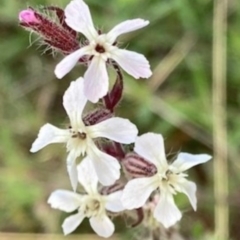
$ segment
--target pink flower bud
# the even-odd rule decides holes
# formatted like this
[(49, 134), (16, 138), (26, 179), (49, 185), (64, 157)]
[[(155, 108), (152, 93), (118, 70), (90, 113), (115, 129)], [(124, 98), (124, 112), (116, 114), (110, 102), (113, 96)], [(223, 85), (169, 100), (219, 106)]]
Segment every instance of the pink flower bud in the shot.
[(26, 9), (28, 10), (24, 10), (19, 13), (19, 19), (21, 23), (31, 24), (36, 23), (40, 23), (40, 22), (36, 17), (34, 11), (30, 9)]

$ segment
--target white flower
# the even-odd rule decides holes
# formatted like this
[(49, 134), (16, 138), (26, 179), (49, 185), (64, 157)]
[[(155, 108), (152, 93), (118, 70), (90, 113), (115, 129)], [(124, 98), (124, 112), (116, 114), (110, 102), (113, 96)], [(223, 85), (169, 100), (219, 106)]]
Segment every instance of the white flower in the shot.
[(57, 190), (52, 193), (48, 200), (48, 202), (52, 208), (59, 209), (66, 212), (71, 212), (77, 210), (79, 212), (66, 218), (62, 225), (63, 231), (65, 235), (66, 235), (74, 231), (81, 223), (85, 217), (89, 218), (90, 224), (93, 230), (100, 236), (105, 238), (109, 237), (113, 234), (114, 230), (114, 225), (108, 216), (106, 210), (113, 212), (119, 212), (125, 210), (121, 203), (120, 198), (122, 194), (122, 190), (112, 193), (108, 195), (100, 195), (97, 188), (98, 182), (97, 177), (92, 169), (93, 168), (92, 163), (89, 159), (84, 159), (77, 168), (78, 172), (78, 179), (80, 183), (84, 188), (87, 194), (77, 194), (77, 193), (65, 190)]
[(120, 176), (120, 164), (115, 158), (99, 150), (95, 144), (94, 139), (102, 137), (103, 138), (107, 138), (114, 141), (126, 144), (134, 142), (138, 132), (136, 126), (126, 119), (115, 117), (108, 119), (94, 125), (86, 126), (85, 125), (82, 119), (82, 113), (87, 101), (87, 100), (83, 93), (83, 79), (79, 78), (78, 80), (72, 82), (70, 86), (66, 91), (63, 98), (63, 105), (70, 119), (71, 125), (69, 129), (60, 129), (48, 123), (41, 128), (37, 138), (33, 144), (30, 151), (35, 152), (52, 143), (66, 143), (67, 150), (69, 153), (67, 159), (67, 167), (73, 189), (76, 190), (77, 185), (76, 158), (79, 156), (84, 156), (86, 153), (93, 163), (95, 170), (100, 182), (104, 185), (112, 185)]
[(89, 44), (86, 46), (72, 53), (66, 57), (56, 66), (55, 73), (58, 78), (61, 78), (67, 74), (76, 64), (80, 58), (86, 55), (92, 56), (91, 62), (84, 76), (84, 93), (89, 100), (93, 102), (97, 102), (101, 98), (107, 94), (109, 84), (109, 80), (106, 65), (107, 60), (111, 59), (115, 61), (129, 74), (137, 79), (141, 77), (146, 78), (150, 77), (152, 73), (150, 69), (149, 63), (143, 55), (128, 50), (120, 49), (116, 46), (114, 44), (118, 36), (144, 27), (150, 23), (142, 19), (138, 19), (128, 20), (121, 23), (114, 27), (111, 31), (106, 34), (99, 34), (94, 27), (90, 12), (88, 6), (81, 0), (72, 0), (67, 6), (65, 10), (66, 22), (72, 29), (83, 34), (88, 40)]
[(137, 138), (135, 145), (134, 151), (157, 167), (157, 173), (151, 177), (135, 178), (127, 183), (123, 192), (122, 201), (125, 208), (130, 209), (138, 208), (144, 205), (152, 192), (159, 188), (160, 192), (160, 197), (158, 202), (154, 211), (154, 217), (167, 228), (173, 225), (182, 218), (182, 214), (175, 204), (173, 196), (179, 192), (184, 193), (188, 198), (194, 210), (196, 210), (197, 199), (196, 198), (196, 184), (186, 179), (188, 175), (183, 172), (192, 167), (199, 164), (204, 163), (210, 160), (211, 156), (204, 154), (193, 155), (188, 153), (180, 153), (175, 161), (170, 165), (167, 163), (162, 135), (151, 133), (147, 133)]

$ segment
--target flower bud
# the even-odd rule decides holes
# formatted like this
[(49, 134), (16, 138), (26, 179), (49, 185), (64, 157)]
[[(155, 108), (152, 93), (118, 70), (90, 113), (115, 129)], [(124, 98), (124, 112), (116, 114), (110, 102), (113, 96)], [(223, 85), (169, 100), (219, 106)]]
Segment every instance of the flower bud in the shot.
[(119, 68), (116, 64), (117, 63), (113, 63), (114, 69), (116, 70), (117, 74), (117, 78), (112, 88), (107, 95), (103, 98), (103, 102), (106, 108), (113, 112), (115, 108), (119, 103), (122, 97), (123, 89), (123, 77), (121, 72)]
[(31, 9), (26, 9), (28, 10), (24, 10), (19, 13), (19, 19), (20, 23), (26, 24), (28, 25), (35, 24), (39, 24), (40, 22), (36, 17), (34, 11)]
[(113, 114), (107, 109), (101, 108), (99, 109), (95, 109), (95, 110), (91, 112), (86, 114), (83, 119), (84, 123), (88, 126), (93, 125), (109, 118), (113, 117)]
[(130, 178), (148, 177), (152, 176), (157, 173), (157, 168), (151, 163), (147, 161), (143, 158), (138, 155), (139, 154), (133, 153), (128, 153), (124, 159), (123, 159), (122, 163), (125, 171)]
[(121, 144), (113, 141), (111, 141), (106, 142), (101, 142), (101, 145), (99, 146), (102, 151), (114, 157), (119, 161), (121, 162), (124, 157), (125, 157), (125, 153), (124, 149)]
[[(77, 39), (76, 32), (68, 27), (65, 22), (64, 10), (54, 7), (46, 7), (44, 11), (53, 11), (56, 16), (51, 18), (51, 17), (32, 8), (30, 8), (23, 10), (19, 13), (19, 17), (20, 25), (27, 30), (34, 32), (41, 37), (44, 43), (50, 45), (54, 49), (60, 50), (63, 54), (68, 54), (73, 52), (80, 48), (79, 43)], [(84, 61), (82, 58), (80, 61)]]
[(108, 195), (112, 193), (123, 189), (124, 188), (124, 184), (123, 181), (119, 180), (117, 181), (112, 185), (110, 186), (105, 186), (100, 189), (100, 193), (103, 195)]

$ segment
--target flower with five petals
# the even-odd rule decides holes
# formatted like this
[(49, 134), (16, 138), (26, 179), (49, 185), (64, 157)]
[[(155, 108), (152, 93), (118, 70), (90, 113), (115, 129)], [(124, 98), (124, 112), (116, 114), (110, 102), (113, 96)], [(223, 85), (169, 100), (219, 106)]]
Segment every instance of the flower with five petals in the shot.
[(92, 169), (93, 168), (92, 163), (90, 160), (86, 158), (79, 164), (77, 168), (78, 172), (78, 180), (85, 190), (87, 194), (80, 194), (73, 192), (65, 190), (57, 190), (52, 193), (49, 198), (48, 201), (52, 208), (59, 209), (68, 213), (77, 210), (79, 211), (77, 213), (66, 218), (62, 225), (63, 231), (65, 235), (66, 235), (72, 232), (80, 225), (84, 218), (89, 218), (89, 221), (92, 228), (98, 235), (105, 238), (110, 237), (113, 233), (115, 228), (113, 223), (107, 215), (108, 211), (115, 213), (125, 210), (121, 203), (120, 199), (122, 192), (122, 190), (117, 191), (109, 194), (110, 195), (102, 195), (97, 191), (98, 180), (96, 175)]
[(188, 198), (194, 210), (196, 210), (197, 199), (196, 198), (196, 184), (186, 179), (188, 175), (183, 172), (196, 165), (207, 162), (211, 159), (211, 156), (204, 154), (199, 154), (195, 155), (187, 153), (182, 153), (178, 154), (177, 158), (173, 163), (169, 164), (166, 159), (163, 139), (161, 134), (146, 133), (136, 139), (134, 151), (142, 157), (156, 166), (158, 172), (152, 176), (148, 177), (135, 178), (127, 183), (123, 191), (122, 201), (124, 206), (127, 209), (132, 209), (142, 207), (146, 202), (152, 192), (159, 189), (160, 193), (159, 200), (154, 210), (154, 217), (167, 228), (173, 225), (182, 218), (182, 214), (175, 204), (173, 196), (179, 192), (184, 193)]
[(102, 184), (107, 186), (113, 184), (120, 176), (120, 165), (117, 159), (99, 150), (95, 144), (93, 139), (100, 138), (106, 138), (121, 143), (128, 144), (134, 142), (138, 132), (136, 126), (132, 123), (129, 120), (117, 117), (113, 117), (102, 121), (96, 124), (89, 126), (85, 125), (82, 119), (82, 113), (88, 99), (84, 96), (83, 89), (83, 79), (79, 78), (78, 80), (72, 82), (70, 86), (66, 91), (63, 97), (63, 105), (69, 117), (71, 125), (69, 129), (60, 129), (48, 123), (43, 126), (40, 130), (37, 138), (32, 145), (30, 152), (35, 152), (52, 143), (66, 143), (67, 150), (69, 153), (67, 159), (67, 167), (73, 189), (76, 190), (77, 186), (76, 158), (80, 156), (85, 156), (86, 153), (93, 163), (94, 168), (99, 180)]
[(72, 29), (83, 34), (88, 39), (88, 44), (65, 57), (56, 67), (55, 73), (58, 78), (61, 78), (67, 74), (76, 64), (81, 57), (88, 55), (90, 61), (89, 66), (84, 76), (84, 94), (86, 95), (87, 99), (94, 103), (107, 94), (109, 84), (109, 80), (106, 63), (113, 61), (117, 62), (126, 72), (135, 78), (149, 78), (152, 74), (149, 63), (142, 54), (137, 53), (123, 49), (119, 49), (116, 45), (116, 40), (119, 35), (133, 31), (144, 27), (150, 23), (142, 19), (138, 19), (128, 20), (121, 23), (114, 27), (111, 31), (106, 34), (101, 34), (95, 29), (88, 6), (84, 2), (83, 0), (72, 0), (67, 6), (65, 10), (66, 22)]

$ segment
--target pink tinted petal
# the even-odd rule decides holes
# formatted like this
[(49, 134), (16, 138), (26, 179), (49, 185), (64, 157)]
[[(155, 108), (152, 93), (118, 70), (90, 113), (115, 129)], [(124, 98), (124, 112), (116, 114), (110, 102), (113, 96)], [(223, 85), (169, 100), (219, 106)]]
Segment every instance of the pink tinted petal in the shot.
[(61, 210), (67, 212), (71, 212), (75, 210), (80, 207), (82, 196), (73, 192), (65, 190), (57, 190), (53, 192), (48, 199), (48, 204), (50, 204), (52, 208)]
[(107, 201), (105, 207), (108, 210), (112, 212), (119, 212), (124, 210), (125, 209), (122, 204), (121, 198), (123, 191), (121, 190), (119, 191), (117, 191), (106, 196), (107, 197)]
[(109, 218), (108, 216), (104, 215), (100, 217), (91, 217), (89, 221), (92, 228), (99, 236), (106, 238), (110, 237), (114, 232), (115, 228), (113, 223), (112, 222)]
[(94, 57), (91, 62), (84, 76), (84, 92), (87, 99), (94, 103), (98, 102), (99, 98), (101, 98), (106, 95), (108, 90), (109, 84), (109, 80), (107, 71), (106, 66), (106, 62), (100, 57)]
[(152, 74), (148, 60), (144, 57), (144, 55), (131, 51), (120, 49), (116, 49), (115, 51), (111, 52), (111, 58), (115, 60), (127, 73), (137, 79), (142, 78), (149, 78)]
[(67, 141), (69, 136), (69, 134), (67, 130), (63, 130), (56, 127), (48, 123), (43, 126), (42, 126), (40, 130), (37, 138), (32, 145), (32, 146), (30, 150), (32, 152), (36, 152), (48, 145), (54, 143), (62, 143)]
[(107, 38), (113, 43), (119, 35), (130, 32), (137, 30), (146, 26), (149, 24), (149, 21), (148, 21), (141, 19), (131, 19), (133, 20), (128, 20), (121, 23), (117, 25), (107, 34)]
[(173, 163), (171, 166), (173, 168), (178, 172), (182, 172), (187, 170), (192, 167), (197, 165), (200, 164), (204, 163), (208, 161), (212, 158), (210, 155), (204, 154), (194, 154), (184, 153), (180, 153), (177, 158)]
[(168, 166), (165, 154), (164, 142), (163, 138), (161, 134), (149, 133), (147, 133), (140, 136), (136, 139), (134, 151), (144, 158), (152, 163), (157, 167), (164, 172), (168, 167)]
[(81, 57), (88, 53), (88, 46), (86, 46), (70, 54), (63, 59), (56, 67), (54, 72), (57, 78), (59, 79), (63, 78), (66, 74), (70, 72), (77, 63)]
[(187, 196), (195, 212), (196, 211), (197, 207), (196, 188), (197, 190), (196, 184), (193, 182), (186, 180), (185, 181), (181, 183), (181, 189), (182, 187), (181, 192), (183, 192)]
[(86, 216), (81, 213), (78, 213), (74, 215), (69, 216), (71, 217), (66, 218), (62, 225), (63, 231), (65, 236), (66, 235), (67, 235), (74, 231), (81, 223), (85, 217)]
[(115, 117), (103, 121), (97, 124), (88, 127), (89, 130), (91, 135), (91, 138), (96, 138), (101, 137), (110, 139), (114, 141), (126, 144), (129, 144), (135, 141), (136, 138), (138, 133), (138, 130), (134, 124), (129, 121), (129, 120), (117, 117)]
[(30, 23), (40, 23), (40, 22), (36, 17), (34, 11), (30, 9), (26, 9), (28, 10), (24, 10), (19, 13), (19, 18), (20, 22), (29, 24)]
[(78, 179), (79, 181), (87, 192), (88, 194), (92, 194), (97, 192), (98, 180), (98, 178), (95, 172), (95, 170), (91, 160), (89, 157), (87, 157), (82, 160), (82, 162), (78, 165), (77, 169), (78, 175)]
[(65, 20), (69, 27), (70, 27), (76, 31), (82, 33), (90, 40), (98, 35), (93, 25), (92, 18), (90, 13), (89, 8), (84, 1), (80, 0), (72, 0), (67, 6), (65, 10), (66, 20)]
[(84, 85), (84, 81), (81, 77), (76, 80), (77, 81), (72, 81), (69, 87), (66, 91), (63, 97), (63, 105), (71, 121), (71, 123), (73, 122), (77, 122), (81, 121), (82, 117), (82, 113), (85, 106), (87, 102), (87, 98), (85, 96), (83, 92)]
[(182, 215), (180, 211), (176, 205), (175, 205), (173, 197), (171, 194), (163, 191), (162, 190), (159, 199), (159, 201), (154, 211), (154, 216), (156, 219), (158, 221), (163, 224), (165, 228), (168, 228), (172, 226), (178, 221), (181, 219)]
[(120, 178), (120, 165), (116, 158), (113, 157), (107, 154), (100, 151), (96, 146), (92, 146), (92, 148), (88, 150), (88, 155), (90, 159), (91, 159), (100, 183), (105, 186), (109, 186), (113, 184), (116, 180)]
[(137, 178), (129, 181), (124, 188), (122, 198), (121, 198), (123, 206), (127, 209), (135, 209), (143, 206), (146, 202), (152, 192), (158, 187), (157, 177), (156, 175), (152, 177)]

